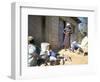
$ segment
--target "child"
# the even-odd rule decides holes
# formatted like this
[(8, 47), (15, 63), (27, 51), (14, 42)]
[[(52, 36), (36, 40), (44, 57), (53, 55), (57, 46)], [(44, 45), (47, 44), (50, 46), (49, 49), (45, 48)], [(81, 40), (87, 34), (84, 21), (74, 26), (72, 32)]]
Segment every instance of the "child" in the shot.
[(56, 53), (52, 50), (50, 45), (49, 44), (48, 55), (50, 63), (50, 65), (55, 65), (56, 63), (57, 58), (56, 57)]

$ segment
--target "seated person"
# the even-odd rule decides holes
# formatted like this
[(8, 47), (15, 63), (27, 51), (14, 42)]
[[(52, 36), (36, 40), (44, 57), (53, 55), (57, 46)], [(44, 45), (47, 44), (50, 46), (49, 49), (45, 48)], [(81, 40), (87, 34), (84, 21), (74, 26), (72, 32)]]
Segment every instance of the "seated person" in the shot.
[(56, 59), (57, 61), (56, 54), (53, 50), (52, 50), (50, 45), (49, 44), (49, 48), (47, 52), (48, 52), (49, 62), (50, 60), (50, 65), (56, 65)]
[(41, 49), (38, 61), (37, 64), (38, 62), (38, 66), (41, 66), (42, 64), (47, 65), (48, 57), (47, 46), (48, 48), (49, 43), (45, 42), (44, 42), (42, 43), (41, 44)]
[(80, 45), (75, 41), (74, 40), (71, 44), (71, 49), (74, 53), (74, 50), (78, 50), (76, 49), (80, 48)]
[[(85, 36), (82, 41), (80, 46), (83, 51), (84, 55), (89, 55), (88, 54), (88, 38), (89, 37)], [(87, 54), (85, 54), (85, 53), (86, 53)]]
[(28, 66), (36, 66), (37, 64), (37, 58), (38, 56), (36, 52), (36, 46), (34, 44), (34, 38), (31, 36), (29, 36), (28, 39)]
[(82, 40), (79, 50), (81, 52), (85, 55), (88, 55), (88, 39), (87, 32), (83, 32), (84, 38)]
[(43, 42), (45, 43), (41, 43), (41, 48), (40, 57), (38, 61), (38, 65), (41, 66), (43, 63), (45, 66), (48, 65), (48, 60), (52, 66), (53, 65), (56, 63), (56, 56), (55, 52), (51, 49), (51, 47), (49, 43)]
[(50, 59), (50, 61), (54, 61), (52, 60), (56, 61), (56, 55), (54, 51), (52, 50), (50, 50), (48, 55)]
[(87, 34), (88, 33), (84, 32), (83, 31), (84, 37), (82, 40), (81, 44), (79, 44), (75, 41), (74, 40), (71, 44), (71, 49), (74, 53), (74, 50), (78, 50), (77, 49), (81, 52), (83, 53), (88, 52), (88, 39)]

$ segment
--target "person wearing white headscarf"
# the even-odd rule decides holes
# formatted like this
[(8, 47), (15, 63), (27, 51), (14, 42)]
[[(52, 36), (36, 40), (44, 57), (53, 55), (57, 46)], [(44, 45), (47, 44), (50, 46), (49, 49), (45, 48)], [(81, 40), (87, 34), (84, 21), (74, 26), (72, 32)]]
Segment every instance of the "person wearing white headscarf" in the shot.
[(81, 52), (88, 52), (88, 37), (86, 32), (83, 32), (84, 36), (84, 38), (82, 40), (81, 44), (80, 44), (75, 41), (74, 40), (71, 44), (71, 49), (74, 53), (74, 49), (75, 50), (79, 49)]
[(66, 49), (70, 47), (70, 36), (72, 29), (71, 31), (71, 27), (70, 23), (67, 23), (65, 28), (64, 31), (64, 42), (63, 40), (64, 49)]
[(34, 38), (31, 36), (29, 36), (28, 39), (28, 66), (35, 66), (37, 64), (37, 60), (36, 47), (34, 44)]

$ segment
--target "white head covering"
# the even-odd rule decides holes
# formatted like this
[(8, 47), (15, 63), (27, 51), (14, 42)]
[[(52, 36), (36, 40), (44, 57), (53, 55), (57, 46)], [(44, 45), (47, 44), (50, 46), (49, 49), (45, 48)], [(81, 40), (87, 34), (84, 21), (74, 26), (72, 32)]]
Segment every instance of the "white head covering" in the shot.
[(72, 42), (75, 44), (78, 42), (74, 41)]
[(28, 36), (28, 41), (32, 41), (30, 40), (35, 39), (31, 36)]
[(66, 26), (70, 26), (70, 23), (67, 23)]

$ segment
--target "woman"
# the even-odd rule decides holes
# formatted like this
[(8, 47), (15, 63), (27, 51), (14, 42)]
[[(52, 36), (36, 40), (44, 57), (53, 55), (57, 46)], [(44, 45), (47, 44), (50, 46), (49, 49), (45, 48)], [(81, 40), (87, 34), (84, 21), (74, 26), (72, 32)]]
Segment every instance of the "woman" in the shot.
[(70, 37), (71, 31), (71, 27), (69, 23), (67, 23), (65, 29), (64, 28), (64, 33), (65, 37), (64, 35), (64, 41), (63, 46), (64, 44), (64, 49), (66, 49), (70, 47)]

